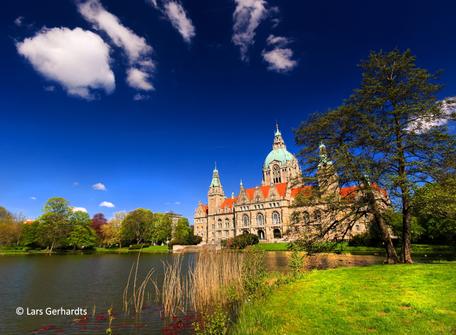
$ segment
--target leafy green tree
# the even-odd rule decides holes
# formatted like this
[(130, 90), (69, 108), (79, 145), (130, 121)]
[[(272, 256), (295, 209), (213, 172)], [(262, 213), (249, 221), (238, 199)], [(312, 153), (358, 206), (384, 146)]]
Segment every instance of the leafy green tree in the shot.
[(121, 246), (121, 225), (127, 214), (128, 213), (122, 212), (116, 212), (113, 218), (111, 219), (105, 224), (101, 226), (101, 241), (102, 245), (106, 247)]
[(450, 175), (437, 182), (427, 184), (416, 191), (413, 201), (414, 214), (417, 218), (424, 231), (423, 238), (424, 242), (456, 244), (456, 175)]
[[(371, 52), (369, 58), (360, 65), (363, 73), (360, 88), (356, 90), (340, 109), (330, 112), (320, 120), (322, 140), (329, 143), (331, 149), (340, 158), (345, 171), (356, 171), (354, 180), (364, 186), (369, 185), (369, 180), (375, 181), (388, 190), (394, 206), (398, 208), (402, 215), (402, 246), (401, 255), (403, 262), (411, 263), (411, 244), (412, 200), (414, 187), (421, 182), (430, 180), (441, 174), (444, 160), (454, 161), (456, 148), (454, 136), (448, 133), (443, 119), (454, 118), (454, 112), (443, 106), (443, 102), (437, 101), (436, 96), (441, 86), (436, 82), (437, 76), (415, 65), (415, 58), (410, 51), (402, 52), (394, 50), (387, 53), (381, 52)], [(305, 139), (306, 126), (299, 130), (298, 135)], [(339, 130), (335, 135), (330, 132), (335, 129)], [(366, 192), (365, 196), (371, 196), (372, 192)]]
[(173, 234), (172, 238), (171, 245), (194, 245), (199, 244), (202, 240), (200, 236), (195, 236), (193, 230), (190, 226), (187, 218), (179, 218), (173, 229)]
[(154, 213), (154, 222), (155, 220), (154, 228), (152, 232), (152, 240), (154, 243), (161, 244), (165, 243), (171, 240), (172, 228), (172, 220), (168, 214), (158, 213)]
[(19, 244), (21, 236), (22, 228), (22, 219), (15, 216), (3, 207), (0, 207), (0, 245), (10, 246)]
[(66, 247), (66, 239), (71, 230), (70, 217), (72, 213), (72, 209), (69, 205), (69, 202), (63, 198), (50, 198), (44, 206), (44, 212), (38, 219), (38, 225), (36, 233), (39, 244), (49, 250), (50, 253), (56, 248)]
[(154, 227), (154, 216), (151, 210), (142, 208), (138, 208), (128, 213), (122, 223), (121, 230), (121, 238), (123, 242), (129, 243), (133, 242), (139, 244), (149, 241)]
[(89, 216), (86, 212), (79, 211), (75, 211), (70, 215), (69, 220), (71, 227), (69, 234), (65, 242), (66, 246), (72, 247), (74, 249), (90, 249), (95, 247), (97, 238), (95, 231), (91, 227), (92, 222)]

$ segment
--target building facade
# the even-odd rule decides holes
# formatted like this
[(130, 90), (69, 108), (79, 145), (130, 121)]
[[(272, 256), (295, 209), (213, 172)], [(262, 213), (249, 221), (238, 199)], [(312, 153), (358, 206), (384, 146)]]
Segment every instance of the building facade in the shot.
[[(337, 174), (329, 158), (324, 145), (320, 145), (320, 161), (317, 174), (318, 186), (320, 197), (301, 207), (294, 206), (294, 200), (299, 195), (310, 195), (314, 187), (303, 185), (301, 169), (295, 156), (288, 151), (281, 134), (277, 126), (274, 136), (272, 149), (267, 156), (262, 167), (262, 184), (252, 188), (245, 188), (241, 180), (238, 196), (233, 194), (229, 197), (225, 196), (218, 169), (214, 168), (207, 198), (207, 204), (199, 202), (194, 214), (194, 234), (201, 236), (204, 243), (218, 243), (223, 240), (242, 234), (246, 232), (256, 234), (261, 241), (268, 242), (289, 239), (296, 233), (305, 229), (309, 231), (320, 229), (327, 222), (337, 220), (337, 215), (342, 217), (343, 213), (336, 213), (334, 218), (323, 217), (327, 214), (328, 198), (335, 202), (341, 197), (351, 196), (355, 190), (351, 187), (340, 188)], [(357, 220), (348, 236), (366, 231), (369, 218), (364, 217)], [(297, 221), (303, 224), (295, 224), (292, 218), (300, 217)], [(333, 234), (339, 233), (335, 230)]]

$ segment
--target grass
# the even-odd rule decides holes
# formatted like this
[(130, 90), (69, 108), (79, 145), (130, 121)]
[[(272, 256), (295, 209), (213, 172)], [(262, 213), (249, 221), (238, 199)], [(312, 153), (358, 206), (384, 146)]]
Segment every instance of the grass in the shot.
[[(412, 246), (412, 253), (416, 256), (421, 256), (427, 254), (431, 254), (456, 255), (456, 247), (452, 246), (440, 245), (414, 244)], [(384, 248), (379, 247), (357, 246), (349, 246), (347, 242), (341, 242), (335, 250), (344, 253), (359, 253), (363, 254), (368, 253), (379, 253), (381, 254), (385, 252)], [(258, 249), (266, 251), (288, 251), (288, 242), (278, 242), (276, 243), (258, 243)], [(400, 252), (399, 247), (396, 251)]]
[[(29, 250), (22, 248), (0, 248), (0, 256), (13, 255), (22, 255), (45, 254), (49, 254), (49, 252), (45, 250)], [(130, 249), (127, 247), (122, 248), (96, 248), (93, 250), (86, 251), (87, 253), (92, 254), (113, 254), (136, 253), (140, 251), (140, 249)], [(169, 251), (168, 246), (151, 246), (141, 249), (141, 253), (168, 253)], [(59, 251), (56, 251), (52, 254), (64, 254), (66, 253), (71, 254), (75, 252), (71, 251), (63, 252)], [(76, 251), (76, 253), (81, 253), (81, 251)]]
[(451, 263), (433, 264), (378, 266), (312, 271), (296, 281), (279, 287), (265, 298), (244, 304), (233, 334), (414, 334), (456, 334), (456, 263)]

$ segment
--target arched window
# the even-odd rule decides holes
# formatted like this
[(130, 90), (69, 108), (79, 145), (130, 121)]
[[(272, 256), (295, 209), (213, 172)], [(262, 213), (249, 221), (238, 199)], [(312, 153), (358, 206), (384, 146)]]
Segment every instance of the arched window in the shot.
[(229, 229), (230, 227), (230, 221), (227, 217), (225, 220), (225, 228)]
[(273, 235), (276, 240), (276, 238), (280, 238), (282, 237), (281, 234), (280, 229), (274, 229), (273, 231)]
[(321, 211), (317, 209), (314, 214), (314, 218), (317, 224), (320, 223), (321, 219)]
[(242, 222), (243, 220), (243, 224), (245, 227), (249, 226), (249, 216), (246, 214), (244, 214), (243, 217)]
[(263, 226), (264, 224), (264, 215), (262, 213), (258, 213), (256, 217), (256, 222), (258, 226)]
[(281, 183), (281, 177), (280, 166), (276, 164), (273, 167), (273, 183)]
[(310, 216), (308, 212), (306, 211), (304, 211), (303, 214), (303, 218), (304, 224), (308, 225), (310, 222)]
[(218, 219), (218, 228), (221, 229), (222, 229), (222, 219)]
[(259, 240), (263, 240), (265, 239), (265, 235), (264, 231), (260, 229), (261, 230), (257, 230), (259, 231), (257, 232)]
[(277, 225), (281, 223), (281, 221), (280, 214), (277, 212), (273, 212), (272, 215), (272, 223), (273, 225)]

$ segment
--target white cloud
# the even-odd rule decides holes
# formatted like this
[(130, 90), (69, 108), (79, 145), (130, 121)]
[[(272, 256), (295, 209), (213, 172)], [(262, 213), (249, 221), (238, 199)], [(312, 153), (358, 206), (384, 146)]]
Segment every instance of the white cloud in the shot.
[(88, 213), (87, 209), (83, 207), (73, 207), (72, 210), (74, 212), (79, 212), (77, 211)]
[(17, 17), (14, 21), (14, 24), (19, 27), (21, 27), (23, 23), (24, 17), (22, 16)]
[(149, 74), (146, 72), (142, 70), (135, 68), (132, 67), (127, 70), (127, 81), (128, 85), (134, 88), (142, 90), (152, 90), (153, 88), (152, 84), (149, 81)]
[(49, 29), (45, 28), (38, 32), (35, 36), (16, 43), (17, 52), (25, 57), (32, 65), (36, 71), (40, 73), (46, 78), (57, 82), (62, 85), (69, 94), (88, 99), (93, 98), (92, 90), (102, 89), (107, 93), (113, 92), (115, 85), (114, 75), (110, 67), (109, 46), (96, 34), (79, 28), (71, 29), (63, 27)]
[(281, 73), (289, 72), (297, 66), (297, 61), (293, 60), (293, 51), (288, 48), (281, 48), (279, 47), (272, 50), (268, 51), (263, 50), (262, 55), (265, 61), (269, 64), (268, 67), (269, 70)]
[(263, 19), (267, 16), (266, 1), (264, 0), (235, 0), (236, 6), (233, 16), (234, 23), (232, 40), (234, 44), (240, 48), (241, 58), (243, 60), (248, 60), (247, 52), (250, 46), (254, 43), (255, 31)]
[(177, 205), (181, 205), (181, 202), (179, 201), (175, 201), (174, 204)]
[(30, 199), (33, 200), (37, 200), (37, 197), (33, 196), (31, 196)]
[(164, 12), (167, 17), (175, 29), (177, 29), (183, 38), (185, 42), (190, 43), (192, 38), (195, 36), (195, 29), (192, 23), (184, 9), (182, 5), (175, 1), (167, 1), (164, 6)]
[(99, 206), (101, 207), (114, 208), (115, 206), (112, 202), (104, 201), (100, 203)]
[(138, 93), (134, 95), (133, 98), (134, 101), (139, 101), (148, 100), (149, 98), (149, 96), (147, 95), (145, 95)]
[[(124, 50), (128, 58), (130, 65), (139, 66), (142, 72), (148, 72), (147, 78), (149, 78), (155, 66), (155, 64), (150, 57), (153, 50), (143, 37), (139, 36), (130, 29), (122, 24), (117, 17), (105, 9), (98, 0), (90, 0), (78, 4), (78, 9), (81, 15), (97, 29), (105, 32), (110, 38), (114, 44)], [(149, 81), (147, 85), (143, 85), (143, 87), (149, 87), (145, 90), (150, 90), (154, 88)], [(134, 88), (138, 88), (138, 86), (131, 86)], [(146, 89), (140, 87), (138, 89)], [(130, 81), (126, 81), (130, 84)]]
[(148, 2), (154, 7), (157, 8), (158, 6), (157, 0), (145, 0)]
[(440, 101), (440, 112), (438, 116), (432, 116), (415, 120), (409, 124), (406, 130), (410, 132), (414, 132), (418, 134), (427, 132), (431, 129), (435, 127), (446, 125), (450, 120), (454, 120), (456, 117), (456, 97), (450, 97)]
[(93, 185), (92, 186), (93, 189), (99, 191), (106, 191), (107, 189), (105, 185), (103, 183), (99, 182)]
[(78, 187), (79, 186), (79, 182), (75, 181), (75, 183), (74, 181), (72, 185), (74, 186), (72, 187)]
[(284, 47), (290, 43), (292, 42), (292, 40), (286, 37), (280, 36), (276, 36), (272, 34), (270, 35), (269, 35), (266, 41), (268, 45), (273, 46)]

